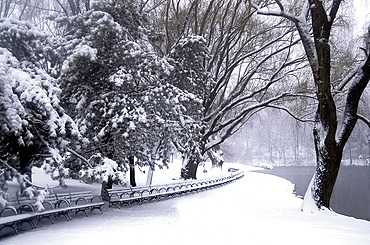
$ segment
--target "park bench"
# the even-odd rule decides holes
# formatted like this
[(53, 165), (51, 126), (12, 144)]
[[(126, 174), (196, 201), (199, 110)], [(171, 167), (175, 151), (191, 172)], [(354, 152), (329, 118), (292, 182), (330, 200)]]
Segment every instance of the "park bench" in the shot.
[(126, 188), (113, 189), (109, 189), (107, 190), (108, 194), (108, 197), (109, 207), (117, 206), (116, 207), (120, 208), (120, 206), (126, 204), (130, 206), (131, 208), (131, 204), (136, 202), (137, 203), (141, 204), (144, 200), (147, 200), (147, 198), (150, 194), (150, 188), (148, 187), (124, 187)]
[(67, 202), (67, 207), (64, 207), (64, 208), (68, 215), (69, 212), (75, 212), (75, 215), (82, 211), (88, 218), (88, 212), (87, 214), (88, 209), (91, 212), (96, 209), (97, 209), (102, 213), (103, 213), (101, 208), (104, 204), (103, 200), (102, 200), (101, 196), (93, 195), (91, 191), (85, 191), (81, 192), (63, 193), (55, 194), (57, 202), (58, 208), (64, 209), (60, 206), (64, 203), (62, 202)]
[(16, 208), (12, 206), (7, 206), (0, 211), (0, 231), (7, 227), (13, 229), (16, 234), (18, 234), (19, 233), (17, 228), (15, 228), (24, 224), (24, 223), (28, 223), (30, 224), (32, 229), (36, 228), (36, 227), (33, 221), (33, 215), (34, 214), (30, 213), (19, 214)]
[(226, 184), (236, 180), (245, 174), (241, 171), (233, 170), (230, 176), (201, 180), (185, 181), (163, 185), (148, 186), (140, 187), (130, 187), (110, 189), (107, 190), (109, 207), (115, 206), (119, 208), (123, 205), (126, 204), (131, 207), (131, 204), (136, 203), (140, 205), (145, 201), (149, 201), (156, 200), (158, 201), (162, 198), (166, 198), (177, 196), (175, 195), (181, 196), (184, 194), (202, 191), (203, 190), (209, 189)]
[(58, 194), (52, 194), (46, 197), (43, 202), (44, 210), (40, 211), (37, 211), (34, 205), (34, 201), (26, 197), (20, 197), (9, 199), (7, 206), (0, 211), (0, 231), (7, 227), (13, 229), (16, 234), (20, 232), (16, 229), (26, 223), (30, 224), (32, 229), (36, 229), (35, 220), (41, 221), (43, 219), (49, 219), (53, 225), (54, 223), (52, 216), (56, 217), (65, 216), (67, 220), (71, 220), (69, 213), (72, 212), (78, 213), (79, 212), (84, 212), (88, 217), (87, 210), (93, 211), (95, 209), (99, 209), (102, 214), (101, 208), (104, 204), (100, 196), (93, 196), (90, 190), (85, 192), (78, 192)]

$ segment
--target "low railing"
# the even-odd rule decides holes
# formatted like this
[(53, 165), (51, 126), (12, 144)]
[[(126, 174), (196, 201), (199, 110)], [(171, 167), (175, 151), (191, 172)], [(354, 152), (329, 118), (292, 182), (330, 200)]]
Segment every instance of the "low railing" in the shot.
[(198, 180), (186, 181), (179, 182), (162, 185), (158, 185), (141, 187), (131, 187), (111, 189), (107, 190), (106, 200), (109, 204), (109, 208), (115, 206), (119, 208), (123, 205), (126, 204), (130, 206), (134, 203), (138, 203), (140, 205), (145, 201), (151, 202), (153, 199), (158, 201), (162, 198), (165, 198), (177, 196), (181, 196), (185, 194), (196, 192), (212, 188), (230, 183), (244, 176), (244, 172), (237, 169), (231, 169), (230, 175), (221, 177)]

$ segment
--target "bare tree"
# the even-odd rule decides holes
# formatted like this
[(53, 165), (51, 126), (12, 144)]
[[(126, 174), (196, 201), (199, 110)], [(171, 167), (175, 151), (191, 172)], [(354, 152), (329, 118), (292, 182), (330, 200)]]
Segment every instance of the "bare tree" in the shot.
[[(162, 25), (164, 41), (156, 42), (157, 46), (164, 54), (170, 53), (174, 44), (184, 37), (195, 34), (205, 38), (209, 49), (209, 55), (204, 60), (203, 65), (212, 77), (205, 86), (209, 89), (203, 96), (203, 121), (207, 125), (202, 133), (200, 145), (202, 154), (207, 154), (212, 159), (217, 147), (237, 131), (251, 116), (264, 108), (270, 107), (282, 109), (282, 102), (297, 95), (297, 89), (293, 89), (297, 80), (293, 73), (304, 69), (304, 57), (298, 55), (290, 56), (299, 42), (299, 37), (292, 32), (293, 26), (289, 21), (283, 20), (278, 21), (260, 20), (254, 16), (255, 11), (248, 2), (241, 0), (234, 0), (222, 1), (218, 0), (204, 1), (189, 1), (173, 0), (164, 2), (158, 9), (157, 15), (163, 19), (154, 24)], [(157, 25), (154, 29), (160, 30)], [(286, 93), (280, 93), (282, 89)]]
[[(338, 13), (340, 7), (343, 1), (339, 0), (328, 1), (310, 0), (301, 1), (300, 10), (298, 14), (292, 13), (283, 5), (281, 1), (275, 0), (273, 6), (255, 6), (259, 14), (265, 15), (282, 17), (293, 22), (300, 36), (308, 60), (311, 68), (313, 81), (315, 85), (317, 99), (318, 103), (313, 130), (317, 166), (315, 174), (305, 197), (305, 204), (312, 199), (319, 209), (330, 207), (330, 201), (340, 166), (344, 147), (355, 126), (358, 119), (364, 119), (357, 112), (361, 96), (367, 85), (370, 78), (370, 61), (368, 40), (364, 49), (365, 57), (362, 63), (341, 80), (336, 87), (333, 83), (331, 65), (332, 64), (330, 39), (332, 35), (333, 25)], [(346, 96), (345, 104), (342, 116), (342, 122), (338, 124), (339, 118), (335, 97), (339, 90)], [(312, 35), (308, 30), (312, 29)], [(304, 205), (303, 208), (308, 207)]]
[(0, 3), (0, 18), (6, 18), (10, 17), (14, 10), (17, 5), (17, 1), (11, 0), (1, 0)]
[(62, 0), (55, 0), (60, 7), (63, 11), (66, 16), (75, 15), (76, 15), (83, 12), (84, 11), (89, 11), (91, 6), (90, 5), (90, 0), (67, 0), (66, 2)]

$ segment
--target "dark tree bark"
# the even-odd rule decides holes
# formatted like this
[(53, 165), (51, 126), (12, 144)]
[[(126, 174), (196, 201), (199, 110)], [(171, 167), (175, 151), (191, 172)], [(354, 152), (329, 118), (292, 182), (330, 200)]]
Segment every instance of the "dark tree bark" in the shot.
[(331, 81), (330, 77), (331, 65), (330, 47), (329, 42), (330, 34), (332, 23), (328, 21), (326, 12), (321, 2), (314, 0), (315, 7), (311, 9), (312, 22), (313, 26), (314, 42), (317, 56), (318, 68), (312, 71), (317, 90), (318, 106), (315, 117), (315, 125), (313, 131), (316, 154), (317, 167), (315, 176), (313, 197), (318, 207), (322, 206), (326, 207), (330, 207), (330, 200), (339, 169), (343, 150), (337, 147), (336, 134), (338, 125), (336, 108), (331, 89)]
[(189, 157), (187, 158), (189, 159), (184, 159), (185, 163), (182, 168), (181, 171), (181, 178), (186, 179), (197, 179), (196, 175), (199, 164), (201, 161), (201, 156), (199, 152), (197, 150), (195, 146), (193, 146), (190, 151), (190, 154), (184, 154)]
[(104, 201), (108, 201), (109, 199), (108, 189), (112, 189), (113, 185), (113, 180), (112, 176), (109, 176), (107, 181), (103, 181), (102, 184), (101, 192), (101, 196)]
[(313, 40), (308, 34), (308, 25), (306, 21), (287, 13), (280, 1), (274, 0), (280, 9), (280, 11), (259, 11), (260, 14), (278, 16), (284, 17), (294, 22), (299, 33), (312, 71), (313, 78), (316, 88), (316, 93), (318, 105), (315, 115), (315, 121), (313, 131), (317, 165), (314, 180), (310, 189), (311, 197), (319, 209), (325, 207), (330, 209), (330, 201), (338, 174), (343, 153), (344, 147), (355, 126), (358, 119), (357, 111), (360, 98), (368, 83), (370, 78), (370, 68), (369, 45), (366, 45), (366, 60), (349, 80), (344, 79), (337, 90), (342, 90), (351, 80), (352, 84), (348, 90), (342, 124), (338, 128), (338, 121), (337, 110), (334, 98), (335, 94), (332, 90), (331, 76), (331, 63), (329, 39), (331, 35), (332, 26), (342, 0), (333, 0), (328, 13), (325, 9), (321, 0), (306, 0), (300, 16), (307, 16), (311, 13), (312, 22)]
[(186, 179), (197, 179), (196, 175), (198, 166), (199, 165), (199, 161), (197, 161), (194, 157), (190, 157), (187, 162), (185, 166), (181, 169), (181, 178)]
[(222, 166), (224, 162), (224, 161), (221, 156), (222, 156), (222, 152), (220, 148), (220, 145), (215, 145), (211, 150), (207, 151), (208, 156), (210, 159), (212, 163), (212, 167), (213, 167), (221, 168), (222, 170)]
[(134, 156), (130, 156), (129, 159), (130, 175), (130, 184), (132, 187), (136, 187), (135, 174), (135, 163)]
[(32, 168), (30, 165), (31, 160), (32, 156), (31, 150), (25, 147), (21, 147), (19, 150), (19, 170), (20, 174), (25, 175), (27, 175), (26, 176), (31, 183), (32, 181)]

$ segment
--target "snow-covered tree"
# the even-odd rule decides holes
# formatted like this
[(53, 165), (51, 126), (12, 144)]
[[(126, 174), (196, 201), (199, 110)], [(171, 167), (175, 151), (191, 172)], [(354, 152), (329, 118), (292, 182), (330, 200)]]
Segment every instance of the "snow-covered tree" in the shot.
[[(316, 172), (306, 193), (303, 209), (321, 209), (330, 207), (330, 201), (341, 163), (344, 147), (353, 131), (356, 124), (359, 119), (367, 123), (370, 121), (357, 113), (361, 97), (368, 84), (370, 77), (370, 47), (369, 42), (370, 30), (366, 37), (366, 41), (364, 51), (363, 61), (349, 72), (338, 82), (333, 81), (332, 64), (332, 51), (331, 39), (333, 39), (333, 34), (336, 19), (341, 5), (345, 2), (341, 0), (326, 1), (312, 0), (299, 1), (296, 5), (295, 12), (290, 12), (291, 8), (280, 2), (282, 1), (272, 1), (272, 5), (266, 6), (255, 6), (259, 14), (283, 17), (293, 22), (301, 38), (302, 42), (312, 73), (312, 80), (314, 84), (318, 103), (314, 119), (314, 123), (313, 132), (317, 166)], [(339, 116), (338, 103), (342, 101), (337, 99), (338, 95), (345, 97), (344, 108)]]
[(182, 178), (196, 178), (196, 172), (198, 164), (202, 161), (203, 155), (204, 144), (201, 140), (202, 130), (204, 131), (203, 115), (204, 115), (204, 102), (209, 93), (212, 80), (209, 73), (205, 69), (204, 62), (209, 53), (207, 46), (206, 41), (202, 36), (191, 35), (181, 39), (172, 49), (169, 56), (174, 64), (175, 68), (170, 77), (171, 83), (179, 89), (182, 93), (186, 94), (188, 98), (186, 101), (182, 101), (185, 108), (185, 110), (181, 116), (181, 128), (178, 132), (175, 145), (182, 154), (184, 159), (184, 163), (181, 174)]
[[(204, 39), (203, 43), (207, 49), (207, 55), (194, 58), (192, 53), (185, 55), (186, 50), (179, 52), (191, 65), (192, 59), (199, 63), (191, 69), (198, 72), (198, 77), (187, 71), (186, 66), (182, 70), (183, 78), (179, 77), (192, 93), (197, 94), (202, 91), (206, 91), (198, 98), (202, 100), (201, 114), (202, 128), (201, 135), (198, 142), (201, 156), (209, 155), (211, 161), (222, 163), (222, 152), (217, 148), (228, 138), (238, 131), (241, 126), (256, 112), (273, 105), (281, 105), (281, 101), (295, 93), (294, 77), (292, 71), (303, 69), (300, 65), (303, 59), (298, 55), (294, 58), (288, 54), (294, 51), (299, 38), (291, 32), (291, 24), (286, 21), (273, 22), (261, 21), (253, 16), (254, 11), (249, 1), (238, 0), (218, 1), (188, 1), (166, 2), (161, 5), (147, 5), (148, 9), (157, 9), (153, 12), (147, 11), (160, 19), (152, 22), (155, 30), (162, 30), (162, 38), (152, 39), (158, 49), (169, 55), (182, 45), (186, 37), (200, 36)], [(192, 86), (187, 77), (191, 79), (203, 79), (202, 83)], [(194, 54), (200, 49), (193, 46)], [(285, 93), (281, 94), (282, 89)]]
[(64, 168), (63, 163), (70, 138), (79, 136), (79, 132), (71, 119), (64, 111), (59, 101), (60, 90), (55, 80), (43, 68), (47, 54), (47, 47), (47, 36), (27, 23), (3, 18), (0, 22), (0, 140), (1, 165), (0, 174), (2, 188), (5, 189), (5, 181), (15, 176), (19, 177), (21, 185), (31, 184), (31, 169), (34, 165), (39, 167), (44, 163), (48, 164), (52, 177), (60, 179), (69, 174)]
[[(136, 29), (142, 33), (131, 35), (131, 30), (126, 28), (121, 18), (111, 16), (108, 12), (90, 11), (85, 14), (62, 19), (60, 23), (65, 34), (58, 48), (65, 58), (59, 79), (63, 91), (62, 96), (63, 106), (71, 115), (78, 125), (81, 132), (87, 140), (81, 151), (86, 158), (85, 164), (74, 166), (75, 170), (80, 170), (89, 177), (100, 178), (99, 172), (91, 172), (91, 168), (99, 168), (103, 163), (101, 159), (107, 158), (117, 163), (112, 171), (115, 179), (124, 181), (122, 173), (133, 167), (133, 159), (139, 165), (152, 165), (161, 158), (167, 164), (168, 152), (172, 144), (170, 139), (180, 119), (179, 114), (185, 110), (181, 100), (187, 100), (179, 89), (168, 81), (173, 66), (163, 58), (157, 57), (141, 28)], [(102, 179), (106, 180), (111, 174), (104, 174)], [(94, 161), (87, 160), (90, 156), (94, 156)], [(105, 9), (103, 5), (97, 9)], [(102, 156), (96, 159), (96, 155)]]

